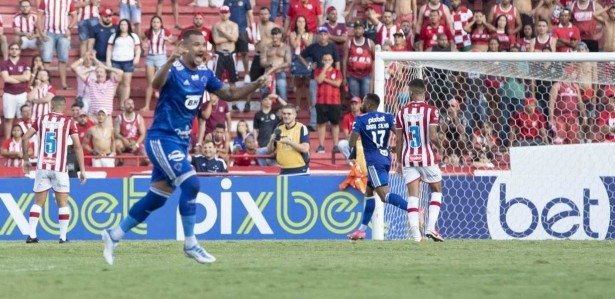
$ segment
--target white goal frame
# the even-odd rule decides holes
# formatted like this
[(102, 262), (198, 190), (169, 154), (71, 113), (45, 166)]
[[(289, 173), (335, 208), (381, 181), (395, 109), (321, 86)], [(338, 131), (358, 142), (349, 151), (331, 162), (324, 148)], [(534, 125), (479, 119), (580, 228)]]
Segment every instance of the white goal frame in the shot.
[[(374, 93), (378, 95), (381, 100), (379, 110), (384, 111), (385, 86), (386, 82), (385, 73), (385, 63), (392, 61), (456, 61), (497, 62), (615, 62), (615, 54), (606, 52), (582, 53), (571, 52), (565, 53), (535, 52), (483, 52), (479, 53), (475, 52), (394, 52), (377, 50), (375, 54), (373, 79)], [(373, 215), (372, 222), (372, 240), (384, 240), (385, 233), (384, 220), (384, 205), (380, 200), (376, 200), (376, 208)]]

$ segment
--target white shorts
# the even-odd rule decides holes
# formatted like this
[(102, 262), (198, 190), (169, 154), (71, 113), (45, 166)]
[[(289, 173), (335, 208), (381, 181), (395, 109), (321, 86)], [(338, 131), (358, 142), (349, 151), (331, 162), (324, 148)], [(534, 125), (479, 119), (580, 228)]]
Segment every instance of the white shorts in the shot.
[(56, 192), (65, 193), (69, 193), (70, 187), (70, 182), (69, 178), (68, 173), (64, 172), (59, 172), (51, 170), (37, 169), (35, 173), (35, 181), (33, 191), (36, 192), (44, 192), (52, 188)]
[(3, 95), (3, 111), (5, 119), (10, 119), (21, 118), (21, 113), (20, 109), (27, 101), (27, 93), (23, 93), (15, 95), (5, 92)]
[(101, 158), (99, 159), (92, 159), (92, 166), (95, 167), (115, 167), (115, 159), (111, 158)]
[(38, 49), (37, 40), (36, 38), (28, 39), (27, 37), (23, 36), (21, 38), (21, 49)]
[(402, 171), (405, 182), (407, 184), (420, 178), (423, 182), (428, 183), (434, 183), (442, 181), (442, 174), (440, 168), (436, 164), (432, 166), (424, 167), (403, 167)]

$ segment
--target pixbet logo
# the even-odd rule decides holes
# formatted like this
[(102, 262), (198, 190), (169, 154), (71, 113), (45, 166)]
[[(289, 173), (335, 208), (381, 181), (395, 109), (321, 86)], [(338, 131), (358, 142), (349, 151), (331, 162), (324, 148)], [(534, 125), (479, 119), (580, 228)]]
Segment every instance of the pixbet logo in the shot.
[(491, 190), (487, 206), (487, 217), (490, 234), (493, 239), (559, 239), (563, 238), (578, 239), (604, 239), (608, 230), (610, 219), (610, 205), (605, 186), (598, 177), (583, 179), (560, 176), (523, 176), (501, 175), (496, 181)]

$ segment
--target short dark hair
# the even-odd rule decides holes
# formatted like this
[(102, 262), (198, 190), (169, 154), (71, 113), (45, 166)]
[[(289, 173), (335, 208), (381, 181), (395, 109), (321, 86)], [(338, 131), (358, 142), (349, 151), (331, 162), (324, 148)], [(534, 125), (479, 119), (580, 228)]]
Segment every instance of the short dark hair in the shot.
[(203, 145), (208, 144), (212, 144), (215, 148), (215, 145), (213, 141), (214, 140), (208, 139), (206, 139), (203, 143)]
[(218, 123), (217, 125), (216, 123), (215, 129), (221, 128), (225, 130), (226, 130), (226, 124), (224, 123)]
[(20, 111), (23, 112), (23, 109), (27, 107), (31, 107), (30, 106), (29, 104), (25, 104), (21, 106), (20, 107)]
[(381, 105), (380, 104), (380, 98), (377, 94), (373, 93), (367, 93), (364, 98), (364, 101), (369, 101), (373, 103), (377, 106)]
[(410, 81), (408, 85), (410, 89), (420, 89), (424, 90), (426, 89), (424, 80), (420, 79), (414, 79)]
[(291, 104), (287, 104), (282, 107), (280, 108), (283, 109), (291, 109), (296, 111), (297, 109), (295, 105)]
[(77, 107), (81, 108), (81, 106), (77, 103), (76, 102), (72, 104), (71, 107), (72, 108)]
[(271, 34), (273, 35), (282, 34), (282, 30), (278, 27), (275, 27), (271, 29)]
[(181, 38), (184, 40), (186, 40), (190, 38), (190, 36), (195, 35), (203, 36), (203, 34), (201, 31), (194, 29), (189, 29), (181, 34)]
[(66, 101), (66, 100), (64, 96), (54, 96), (51, 100), (51, 102), (58, 103), (64, 103), (65, 105)]
[(262, 11), (262, 10), (266, 10), (270, 13), (271, 12), (269, 8), (265, 6), (263, 6), (259, 9)]

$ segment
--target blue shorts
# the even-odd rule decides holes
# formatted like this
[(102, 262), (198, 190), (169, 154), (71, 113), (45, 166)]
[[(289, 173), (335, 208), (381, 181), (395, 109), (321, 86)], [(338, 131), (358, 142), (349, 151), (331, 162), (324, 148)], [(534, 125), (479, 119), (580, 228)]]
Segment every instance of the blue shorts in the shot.
[(78, 26), (78, 32), (80, 41), (85, 41), (89, 39), (90, 38), (95, 38), (93, 28), (99, 23), (99, 19), (95, 17), (93, 17), (88, 19), (80, 21), (79, 22), (77, 26)]
[(70, 39), (64, 34), (60, 34), (51, 32), (47, 32), (47, 41), (43, 41), (41, 45), (41, 56), (44, 63), (51, 63), (54, 49), (55, 50), (58, 58), (58, 62), (66, 63), (68, 60), (70, 44)]
[(371, 188), (375, 189), (382, 186), (387, 186), (388, 184), (389, 177), (390, 165), (371, 165), (367, 167), (368, 173), (368, 178), (367, 183)]
[(154, 67), (157, 69), (161, 68), (168, 59), (166, 55), (164, 54), (156, 54), (158, 55), (152, 54), (148, 54), (146, 58), (146, 66), (150, 67)]
[(132, 60), (128, 61), (118, 61), (112, 60), (112, 67), (119, 69), (126, 73), (132, 73), (134, 70), (134, 63)]
[(168, 182), (172, 186), (179, 186), (186, 179), (196, 174), (188, 159), (188, 155), (186, 146), (178, 145), (175, 140), (163, 139), (151, 139), (147, 138), (145, 142), (145, 149), (148, 157), (153, 165), (151, 182), (156, 182), (164, 180)]
[(127, 19), (133, 24), (140, 24), (141, 22), (141, 13), (142, 15), (141, 9), (135, 5), (131, 5), (124, 3), (120, 3), (120, 19)]

